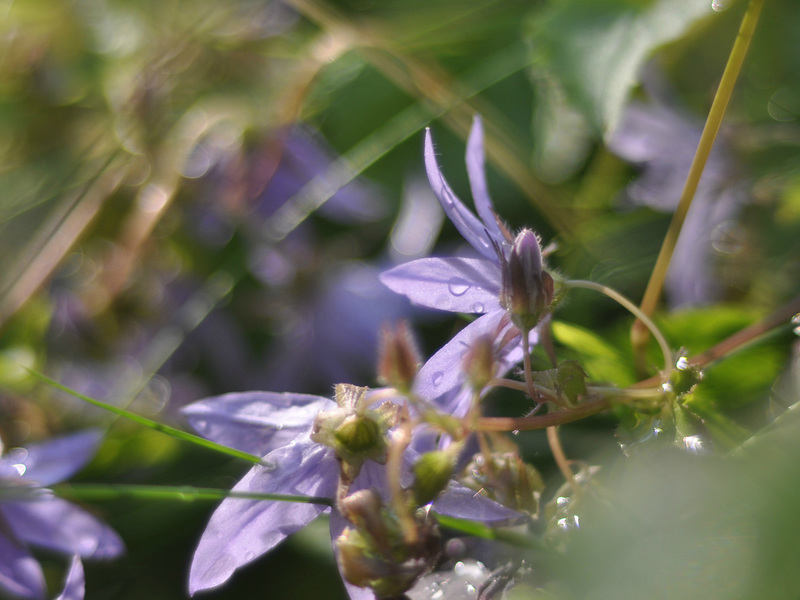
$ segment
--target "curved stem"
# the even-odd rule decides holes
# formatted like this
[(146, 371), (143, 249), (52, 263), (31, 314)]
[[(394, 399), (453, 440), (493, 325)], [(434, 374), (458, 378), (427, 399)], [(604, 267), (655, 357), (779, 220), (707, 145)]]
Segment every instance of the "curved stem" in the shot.
[(572, 287), (590, 289), (601, 293), (613, 299), (628, 310), (642, 322), (649, 330), (657, 341), (661, 349), (665, 363), (665, 371), (669, 372), (673, 367), (674, 362), (672, 352), (664, 336), (650, 318), (645, 314), (629, 300), (617, 291), (607, 286), (594, 282), (583, 280), (568, 280), (563, 284), (568, 287)]
[(549, 445), (553, 454), (553, 457), (562, 474), (576, 496), (580, 491), (575, 481), (573, 472), (559, 439), (556, 426), (548, 426), (546, 432)]

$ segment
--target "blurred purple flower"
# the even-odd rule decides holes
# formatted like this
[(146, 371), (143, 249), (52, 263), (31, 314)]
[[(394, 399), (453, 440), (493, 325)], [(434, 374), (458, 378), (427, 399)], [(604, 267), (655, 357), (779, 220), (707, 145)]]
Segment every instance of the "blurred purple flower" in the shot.
[(100, 432), (88, 431), (55, 439), (25, 448), (12, 448), (0, 458), (0, 589), (16, 597), (42, 599), (46, 597), (45, 581), (40, 565), (28, 550), (28, 545), (73, 556), (64, 590), (59, 599), (79, 600), (83, 598), (83, 571), (80, 558), (110, 558), (120, 555), (125, 547), (115, 532), (85, 511), (39, 487), (54, 484), (70, 477), (91, 459), (101, 439)]
[[(648, 103), (633, 102), (625, 109), (619, 125), (608, 141), (608, 146), (612, 152), (641, 168), (641, 175), (626, 190), (630, 202), (669, 213), (676, 209), (702, 132), (702, 124), (660, 101)], [(704, 304), (717, 299), (722, 290), (714, 268), (713, 236), (723, 231), (737, 216), (744, 199), (741, 186), (730, 183), (738, 178), (737, 169), (723, 136), (716, 141), (709, 157), (675, 249), (665, 283), (668, 299), (672, 306)]]
[[(483, 258), (423, 258), (400, 265), (383, 273), (379, 279), (393, 291), (406, 296), (414, 303), (425, 307), (460, 313), (478, 313), (483, 315), (466, 327), (449, 343), (430, 359), (418, 375), (415, 392), (428, 399), (439, 397), (460, 385), (464, 380), (461, 364), (464, 355), (473, 341), (483, 335), (494, 335), (507, 340), (503, 345), (505, 361), (520, 361), (522, 356), (519, 332), (509, 321), (506, 307), (502, 306), (500, 299), (503, 281), (503, 265), (511, 250), (510, 237), (501, 226), (488, 193), (484, 167), (483, 130), (480, 118), (476, 117), (468, 140), (466, 158), (469, 180), (479, 220), (450, 189), (437, 163), (430, 131), (426, 132), (425, 147), (425, 164), (430, 183), (445, 212), (462, 235)], [(534, 329), (530, 335), (531, 346), (538, 341), (538, 335)]]
[[(199, 401), (185, 408), (184, 413), (194, 428), (207, 439), (264, 457), (261, 464), (254, 467), (235, 485), (234, 491), (258, 493), (274, 493), (335, 498), (340, 469), (333, 449), (311, 441), (310, 434), (317, 413), (335, 408), (337, 403), (327, 398), (301, 394), (282, 394), (266, 392), (229, 393)], [(189, 588), (190, 593), (218, 586), (228, 580), (234, 571), (267, 552), (289, 535), (301, 529), (329, 508), (323, 505), (273, 501), (261, 501), (230, 498), (223, 501), (212, 516), (196, 550), (190, 571)], [(518, 517), (517, 513), (488, 500), (459, 484), (452, 483), (434, 504), (434, 509), (453, 516), (486, 521), (495, 521)], [(388, 490), (384, 467), (368, 459), (349, 490), (376, 489), (387, 500)], [(330, 521), (331, 539), (336, 540), (348, 523), (334, 509)], [(372, 592), (345, 583), (352, 599), (373, 598)], [(407, 453), (406, 458), (409, 463), (414, 459)]]

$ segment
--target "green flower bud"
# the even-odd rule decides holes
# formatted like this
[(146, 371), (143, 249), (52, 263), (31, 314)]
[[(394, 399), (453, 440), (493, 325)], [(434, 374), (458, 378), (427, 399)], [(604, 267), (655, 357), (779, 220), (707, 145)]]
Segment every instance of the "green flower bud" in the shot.
[(410, 390), (422, 361), (421, 355), (415, 344), (410, 331), (405, 321), (399, 321), (394, 328), (388, 325), (384, 326), (381, 331), (378, 350), (378, 380), (381, 384), (393, 387), (401, 391), (405, 392)]
[(412, 468), (415, 477), (412, 488), (415, 501), (418, 506), (423, 506), (433, 501), (439, 493), (446, 488), (452, 476), (454, 467), (451, 455), (445, 451), (433, 451), (421, 455), (414, 464)]
[(337, 443), (338, 450), (353, 454), (365, 453), (369, 454), (373, 448), (379, 445), (383, 448), (383, 441), (379, 425), (369, 417), (357, 415), (350, 415), (332, 432)]

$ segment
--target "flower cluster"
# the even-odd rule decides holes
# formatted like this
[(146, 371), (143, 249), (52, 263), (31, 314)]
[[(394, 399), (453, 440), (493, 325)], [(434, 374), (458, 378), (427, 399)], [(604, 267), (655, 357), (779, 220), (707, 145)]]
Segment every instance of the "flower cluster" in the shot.
[[(430, 131), (425, 138), (425, 163), (431, 185), (444, 210), (479, 257), (423, 258), (396, 267), (382, 274), (382, 283), (421, 306), (462, 313), (481, 314), (421, 367), (409, 332), (402, 326), (384, 331), (378, 375), (393, 387), (371, 390), (343, 384), (336, 387), (335, 399), (299, 394), (260, 392), (235, 393), (204, 399), (183, 409), (191, 425), (206, 438), (264, 458), (233, 487), (233, 493), (280, 494), (330, 499), (320, 504), (233, 498), (225, 499), (212, 516), (196, 550), (190, 573), (190, 593), (222, 585), (237, 569), (259, 557), (318, 516), (330, 511), (331, 540), (351, 598), (397, 597), (409, 589), (417, 578), (434, 568), (439, 554), (439, 535), (433, 513), (484, 521), (512, 522), (523, 517), (517, 509), (530, 511), (538, 479), (527, 470), (509, 466), (522, 464), (506, 452), (503, 458), (485, 457), (496, 466), (483, 473), (491, 478), (506, 472), (508, 493), (496, 497), (513, 498), (515, 486), (524, 484), (528, 497), (504, 506), (458, 482), (457, 476), (475, 453), (470, 423), (480, 412), (478, 404), (492, 382), (520, 362), (538, 338), (537, 326), (550, 310), (554, 292), (553, 278), (544, 270), (539, 239), (528, 229), (513, 237), (495, 214), (485, 180), (482, 123), (477, 118), (468, 142), (467, 166), (479, 219), (455, 196), (436, 163)], [(429, 504), (434, 513), (419, 512)], [(474, 484), (480, 467), (469, 480)]]

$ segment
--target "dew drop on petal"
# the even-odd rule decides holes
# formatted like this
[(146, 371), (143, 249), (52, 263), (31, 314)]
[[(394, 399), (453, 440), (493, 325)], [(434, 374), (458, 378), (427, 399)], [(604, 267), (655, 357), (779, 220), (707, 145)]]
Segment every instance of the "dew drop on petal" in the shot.
[(712, 10), (717, 12), (721, 12), (729, 8), (730, 4), (730, 0), (712, 0), (711, 5)]
[(442, 381), (444, 377), (444, 373), (441, 371), (436, 371), (432, 376), (432, 385), (434, 386), (438, 386)]
[(485, 307), (483, 303), (479, 302), (475, 302), (472, 307), (473, 311), (477, 313), (481, 313), (485, 312)]
[(794, 327), (794, 330), (793, 330), (796, 335), (800, 336), (800, 313), (797, 313), (792, 319), (792, 323)]
[(471, 284), (465, 280), (458, 278), (454, 278), (449, 282), (448, 287), (451, 294), (455, 296), (462, 296), (471, 288)]
[(24, 475), (26, 471), (26, 466), (23, 464), (19, 463), (11, 465), (13, 469), (14, 468), (17, 472), (19, 476), (23, 476)]

